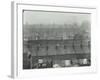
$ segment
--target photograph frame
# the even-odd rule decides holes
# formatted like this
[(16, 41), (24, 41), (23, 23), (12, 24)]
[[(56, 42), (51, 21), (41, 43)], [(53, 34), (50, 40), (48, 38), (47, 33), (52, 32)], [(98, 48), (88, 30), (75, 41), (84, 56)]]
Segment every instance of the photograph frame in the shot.
[[(74, 6), (69, 6), (68, 4), (68, 6), (46, 5), (34, 4), (28, 3), (12, 2), (12, 7), (11, 5), (12, 11), (11, 10), (12, 18), (12, 22), (11, 20), (12, 28), (12, 46), (11, 63), (11, 76), (14, 78), (27, 77), (46, 76), (63, 75), (71, 74), (82, 73), (92, 73), (97, 71), (97, 66), (95, 65), (97, 65), (95, 45), (96, 44), (92, 43), (96, 41), (93, 39), (94, 35), (92, 34), (95, 34), (96, 18), (96, 8), (92, 7), (83, 7), (85, 6), (80, 7)], [(91, 58), (92, 62), (91, 67), (79, 67), (81, 68), (74, 67), (70, 69), (71, 68), (65, 68), (49, 69), (29, 70), (23, 70), (22, 67), (22, 52), (23, 48), (22, 43), (23, 42), (22, 39), (22, 28), (23, 24), (21, 23), (23, 23), (22, 12), (24, 9), (33, 10), (40, 10), (51, 11), (55, 12), (53, 11), (64, 12), (73, 12), (86, 13), (90, 13), (92, 18), (91, 21)], [(66, 69), (67, 71), (67, 72), (65, 71)]]

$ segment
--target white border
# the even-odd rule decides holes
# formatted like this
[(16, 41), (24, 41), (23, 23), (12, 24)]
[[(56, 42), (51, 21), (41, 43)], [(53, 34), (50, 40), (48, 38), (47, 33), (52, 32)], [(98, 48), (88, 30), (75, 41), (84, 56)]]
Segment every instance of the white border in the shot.
[[(95, 39), (93, 38), (96, 31), (95, 26), (96, 28), (96, 8), (91, 8), (81, 7), (59, 6), (55, 6), (36, 5), (21, 3), (13, 3), (13, 10), (12, 8), (13, 12), (12, 13), (14, 18), (12, 20), (12, 31), (13, 33), (12, 38), (13, 43), (12, 48), (13, 48), (12, 53), (12, 77), (16, 78), (20, 77), (18, 78), (29, 77), (40, 77), (47, 76), (62, 75), (70, 74), (75, 73), (87, 73), (96, 72), (96, 52), (95, 47), (96, 47), (95, 43), (96, 43)], [(38, 10), (53, 11), (68, 12), (73, 12), (86, 13), (90, 13), (91, 15), (91, 40), (92, 44), (91, 49), (91, 61), (92, 59), (91, 67), (77, 67), (63, 68), (59, 68), (53, 69), (55, 68), (49, 69), (41, 69), (27, 70), (23, 70), (22, 65), (23, 63), (22, 59), (23, 61), (22, 50), (23, 50), (22, 43), (23, 43), (22, 40), (23, 35), (22, 34), (22, 11), (23, 9), (32, 10)]]

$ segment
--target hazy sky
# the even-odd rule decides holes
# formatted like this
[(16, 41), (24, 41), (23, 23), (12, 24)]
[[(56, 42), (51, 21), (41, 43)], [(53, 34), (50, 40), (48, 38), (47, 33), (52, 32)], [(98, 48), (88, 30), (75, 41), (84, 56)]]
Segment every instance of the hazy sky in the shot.
[(84, 14), (80, 13), (82, 14), (78, 13), (66, 13), (68, 12), (65, 13), (61, 12), (63, 13), (59, 12), (53, 12), (39, 11), (24, 11), (24, 24), (54, 24), (52, 23), (57, 24), (69, 24), (76, 23), (80, 24), (85, 21), (88, 21), (90, 24), (90, 14)]

